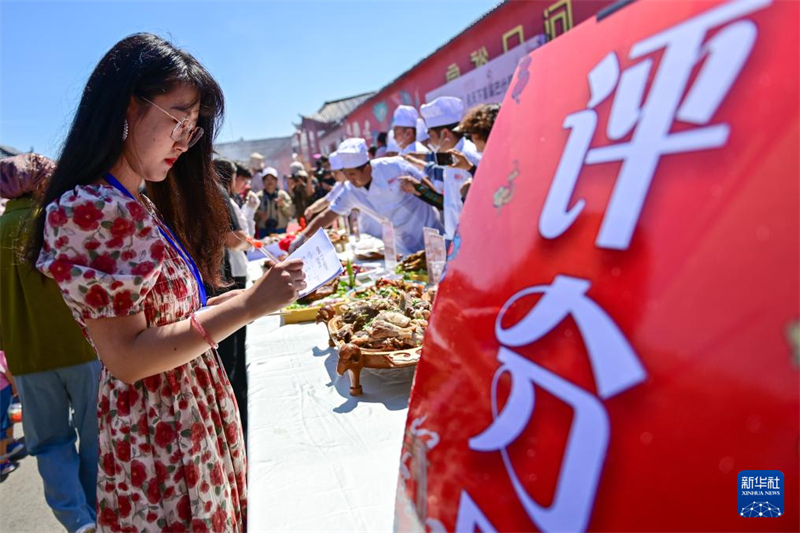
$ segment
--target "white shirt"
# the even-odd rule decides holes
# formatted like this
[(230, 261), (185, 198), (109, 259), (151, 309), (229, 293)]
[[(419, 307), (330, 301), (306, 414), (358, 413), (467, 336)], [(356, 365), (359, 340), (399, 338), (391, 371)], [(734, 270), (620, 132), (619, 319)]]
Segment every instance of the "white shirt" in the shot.
[[(339, 215), (348, 215), (352, 209), (363, 207), (391, 221), (394, 227), (398, 253), (405, 255), (424, 249), (423, 228), (428, 227), (438, 229), (442, 228), (434, 208), (416, 197), (401, 190), (399, 177), (404, 176), (412, 176), (422, 180), (424, 173), (400, 157), (396, 156), (371, 161), (372, 179), (369, 189), (362, 187), (356, 187), (350, 182), (346, 183), (341, 194), (330, 204), (330, 209)], [(362, 218), (369, 216), (363, 212)]]
[(244, 204), (240, 209), (242, 214), (246, 220), (247, 224), (245, 229), (251, 237), (255, 235), (255, 222), (254, 217), (260, 203), (260, 199), (254, 192), (250, 191)]
[(379, 239), (382, 239), (382, 224), (370, 215), (363, 212), (359, 212), (358, 222), (359, 232), (362, 234), (370, 235)]
[(324, 199), (329, 202), (329, 204), (333, 202), (341, 193), (344, 188), (346, 182), (336, 182), (332, 189), (325, 195)]
[[(231, 267), (231, 275), (234, 277), (247, 277), (248, 272), (247, 264), (248, 264), (246, 252), (242, 251), (235, 251), (229, 249), (225, 251), (228, 253), (229, 260)], [(240, 208), (233, 199), (229, 198), (229, 200), (236, 214), (237, 220), (243, 231), (248, 232), (248, 226), (247, 221)]]
[(402, 148), (401, 154), (418, 153), (426, 153), (430, 150), (421, 142), (416, 141), (407, 145), (403, 150)]
[[(463, 208), (463, 203), (461, 195), (461, 189), (465, 182), (472, 177), (468, 171), (447, 166), (444, 169), (443, 199), (444, 215), (445, 238), (449, 240), (453, 240)], [(477, 149), (474, 143), (462, 137), (454, 148), (464, 154), (468, 161), (474, 165), (479, 163), (482, 155)]]

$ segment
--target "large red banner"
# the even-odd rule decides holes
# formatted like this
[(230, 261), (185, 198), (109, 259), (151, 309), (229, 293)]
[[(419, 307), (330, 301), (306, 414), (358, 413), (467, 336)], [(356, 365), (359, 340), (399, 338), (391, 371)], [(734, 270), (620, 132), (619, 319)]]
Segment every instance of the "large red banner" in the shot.
[[(642, 1), (631, 4), (601, 21), (590, 20), (534, 52), (518, 67), (468, 198), (434, 310), (412, 392), (400, 474), (396, 526), (434, 531), (799, 531), (800, 397), (800, 128), (800, 3), (792, 1)], [(744, 518), (737, 507), (737, 474), (744, 470), (780, 470), (785, 476), (785, 508), (774, 518)]]

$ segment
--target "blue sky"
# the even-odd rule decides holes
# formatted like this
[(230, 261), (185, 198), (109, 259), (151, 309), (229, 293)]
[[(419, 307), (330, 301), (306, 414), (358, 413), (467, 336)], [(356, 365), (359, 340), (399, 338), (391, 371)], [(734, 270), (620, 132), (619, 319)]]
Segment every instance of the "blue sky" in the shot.
[(299, 113), (313, 114), (323, 102), (381, 88), (496, 5), (498, 0), (464, 1), (350, 1), (176, 2), (68, 1), (50, 2), (1, 0), (0, 5), (0, 144), (56, 157), (87, 78), (103, 54), (122, 37), (138, 31), (155, 32), (194, 54), (212, 73), (224, 89), (227, 108), (226, 119), (217, 141), (252, 139), (291, 134)]

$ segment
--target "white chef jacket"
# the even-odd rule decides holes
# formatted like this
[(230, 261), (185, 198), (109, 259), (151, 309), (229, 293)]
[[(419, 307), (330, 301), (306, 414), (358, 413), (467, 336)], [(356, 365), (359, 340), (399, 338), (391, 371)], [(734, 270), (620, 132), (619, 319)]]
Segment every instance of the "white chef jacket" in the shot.
[(426, 153), (430, 150), (422, 143), (418, 141), (413, 142), (408, 145), (403, 149), (402, 148), (401, 154), (418, 153)]
[[(248, 277), (248, 263), (246, 251), (238, 251), (226, 249), (231, 267), (231, 275), (234, 277)], [(228, 198), (236, 215), (240, 227), (246, 234), (248, 231), (248, 225), (245, 217), (237, 203), (232, 198)]]
[[(371, 160), (372, 174), (372, 181), (368, 189), (363, 187), (355, 187), (350, 181), (346, 184), (341, 193), (330, 205), (330, 209), (339, 215), (348, 215), (351, 210), (362, 206), (390, 220), (394, 227), (397, 251), (405, 255), (424, 249), (423, 228), (428, 227), (438, 229), (442, 228), (434, 208), (416, 197), (401, 190), (399, 177), (404, 176), (412, 176), (422, 180), (425, 174), (400, 156)], [(362, 217), (369, 216), (363, 213)]]
[(336, 198), (341, 193), (344, 188), (346, 181), (342, 182), (337, 181), (331, 190), (326, 194), (324, 198), (329, 204), (333, 202)]
[[(463, 208), (463, 203), (461, 195), (461, 189), (465, 182), (472, 177), (468, 171), (447, 166), (444, 170), (443, 198), (444, 216), (445, 238), (449, 240), (453, 240)], [(477, 167), (482, 155), (472, 142), (462, 137), (454, 148), (465, 155), (468, 161)]]

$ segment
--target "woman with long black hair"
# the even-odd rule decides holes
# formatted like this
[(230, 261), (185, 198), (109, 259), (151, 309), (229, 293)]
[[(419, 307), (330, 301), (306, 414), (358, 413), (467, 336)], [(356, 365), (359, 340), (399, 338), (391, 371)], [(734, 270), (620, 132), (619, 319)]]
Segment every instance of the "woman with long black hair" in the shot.
[(218, 287), (228, 214), (212, 168), (212, 141), (223, 112), (223, 97), (219, 85), (194, 57), (152, 34), (135, 34), (120, 41), (105, 55), (90, 76), (33, 229), (27, 257), (59, 284), (63, 297), (103, 363), (99, 391), (99, 426), (98, 527), (113, 531), (243, 531), (246, 527), (246, 459), (236, 402), (229, 382), (215, 355), (216, 343), (261, 315), (272, 312), (293, 301), (305, 285), (301, 261), (280, 263), (247, 290), (231, 291), (216, 299), (206, 299), (203, 281)]

